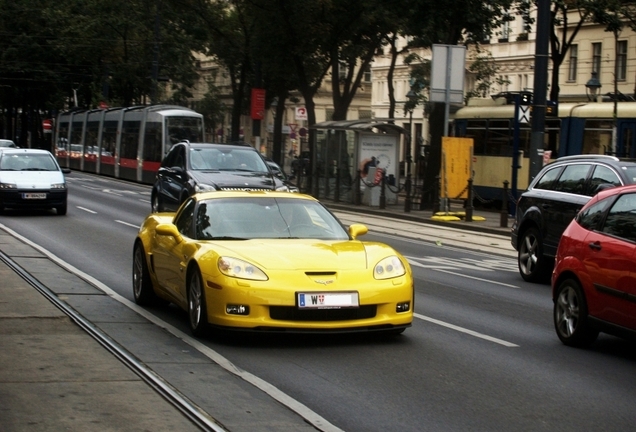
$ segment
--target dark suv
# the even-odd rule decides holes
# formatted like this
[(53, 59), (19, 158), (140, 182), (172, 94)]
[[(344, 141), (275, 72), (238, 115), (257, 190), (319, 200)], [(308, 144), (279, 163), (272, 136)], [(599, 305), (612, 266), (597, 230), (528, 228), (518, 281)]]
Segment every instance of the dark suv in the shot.
[(198, 192), (221, 190), (266, 190), (289, 191), (288, 187), (274, 174), (258, 151), (247, 144), (228, 144), (194, 143), (184, 141), (174, 145), (163, 160), (157, 173), (155, 182), (151, 193), (151, 206), (153, 212), (170, 211), (176, 211), (186, 198)]
[(524, 280), (534, 282), (547, 280), (554, 266), (554, 259), (560, 238), (565, 229), (578, 212), (598, 191), (610, 187), (636, 183), (636, 162), (619, 159), (613, 156), (597, 155), (579, 155), (562, 157), (542, 169), (518, 200), (515, 218), (511, 234), (511, 243), (518, 252), (518, 265), (520, 273)]

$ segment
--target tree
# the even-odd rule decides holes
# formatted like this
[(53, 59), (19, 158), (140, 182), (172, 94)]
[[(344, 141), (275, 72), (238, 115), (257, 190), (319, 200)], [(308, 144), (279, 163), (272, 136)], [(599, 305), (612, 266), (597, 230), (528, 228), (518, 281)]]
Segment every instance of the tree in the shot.
[(470, 65), (467, 70), (475, 75), (476, 84), (474, 89), (466, 93), (465, 98), (465, 102), (474, 97), (478, 97), (485, 98), (490, 96), (493, 89), (493, 85), (502, 86), (511, 82), (497, 75), (499, 68), (490, 51), (484, 50), (477, 46), (473, 52)]

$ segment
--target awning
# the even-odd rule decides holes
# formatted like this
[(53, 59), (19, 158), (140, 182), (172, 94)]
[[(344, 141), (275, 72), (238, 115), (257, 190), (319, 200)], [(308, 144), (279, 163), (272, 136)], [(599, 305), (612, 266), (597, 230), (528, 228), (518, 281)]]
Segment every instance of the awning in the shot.
[(358, 120), (332, 121), (327, 121), (315, 124), (309, 127), (311, 129), (334, 130), (348, 130), (361, 132), (365, 131), (368, 132), (390, 134), (407, 134), (410, 132), (402, 127), (388, 121), (395, 121), (395, 119), (360, 119)]

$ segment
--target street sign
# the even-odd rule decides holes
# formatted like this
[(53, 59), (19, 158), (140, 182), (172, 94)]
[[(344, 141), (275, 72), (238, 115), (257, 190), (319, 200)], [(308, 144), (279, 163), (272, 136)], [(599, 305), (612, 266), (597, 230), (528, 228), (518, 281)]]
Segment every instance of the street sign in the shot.
[(44, 134), (45, 133), (51, 133), (53, 128), (52, 120), (46, 119), (42, 121), (42, 126)]
[(307, 120), (307, 111), (305, 107), (296, 107), (295, 110), (295, 119), (298, 120)]
[(518, 119), (519, 123), (529, 123), (530, 121), (530, 111), (531, 106), (521, 105), (519, 105), (519, 110)]

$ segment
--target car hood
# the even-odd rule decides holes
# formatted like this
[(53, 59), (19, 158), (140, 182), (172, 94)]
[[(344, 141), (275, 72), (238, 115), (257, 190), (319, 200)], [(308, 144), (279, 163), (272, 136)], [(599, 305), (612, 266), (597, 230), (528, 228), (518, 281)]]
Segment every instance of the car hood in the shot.
[(217, 253), (249, 261), (263, 270), (292, 270), (315, 271), (333, 271), (340, 270), (363, 269), (376, 263), (369, 263), (366, 245), (359, 241), (331, 241), (309, 240), (257, 240), (214, 242), (218, 245), (222, 245), (222, 249), (214, 248)]
[(274, 189), (275, 185), (273, 178), (268, 173), (255, 172), (225, 171), (192, 171), (189, 175), (199, 184), (205, 184), (215, 186), (219, 189), (241, 188)]
[(5, 183), (15, 184), (18, 189), (25, 189), (50, 188), (52, 184), (65, 183), (64, 175), (59, 171), (2, 171), (0, 174), (0, 182)]

